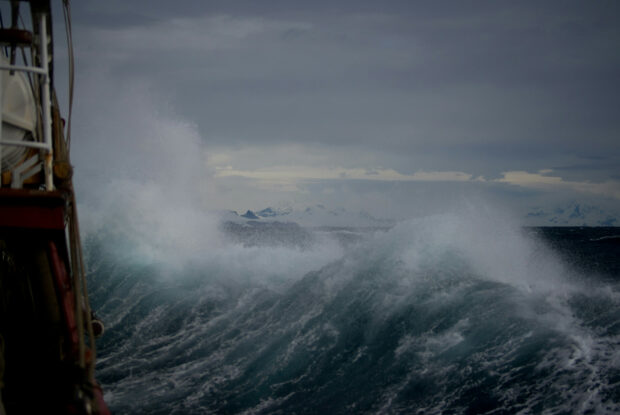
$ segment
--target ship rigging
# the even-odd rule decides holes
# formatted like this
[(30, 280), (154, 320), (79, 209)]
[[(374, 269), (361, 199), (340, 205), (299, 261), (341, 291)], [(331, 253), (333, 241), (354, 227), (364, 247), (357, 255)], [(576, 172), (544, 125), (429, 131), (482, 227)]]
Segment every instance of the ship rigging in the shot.
[(0, 104), (0, 169), (1, 173), (0, 202), (0, 414), (43, 413), (108, 414), (102, 392), (94, 376), (96, 354), (95, 339), (101, 327), (93, 317), (88, 297), (70, 160), (70, 123), (73, 88), (73, 57), (69, 0), (62, 1), (67, 39), (69, 63), (69, 106), (67, 122), (61, 118), (54, 82), (54, 49), (50, 0), (13, 0), (8, 7), (0, 8)]

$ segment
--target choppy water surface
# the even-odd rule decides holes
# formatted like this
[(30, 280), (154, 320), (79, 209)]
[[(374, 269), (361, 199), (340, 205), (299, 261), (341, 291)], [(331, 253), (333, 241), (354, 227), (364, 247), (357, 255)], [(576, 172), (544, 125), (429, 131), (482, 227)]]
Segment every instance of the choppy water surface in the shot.
[(98, 377), (104, 387), (107, 401), (114, 413), (287, 413), (495, 413), (620, 413), (620, 228), (520, 228), (450, 215), (442, 215), (401, 223), (390, 229), (306, 229), (295, 226), (258, 227), (220, 226), (218, 240), (202, 245), (201, 238), (190, 239), (179, 254), (156, 242), (128, 240), (118, 232), (92, 233), (86, 236), (92, 304), (107, 325), (107, 332), (99, 342)]

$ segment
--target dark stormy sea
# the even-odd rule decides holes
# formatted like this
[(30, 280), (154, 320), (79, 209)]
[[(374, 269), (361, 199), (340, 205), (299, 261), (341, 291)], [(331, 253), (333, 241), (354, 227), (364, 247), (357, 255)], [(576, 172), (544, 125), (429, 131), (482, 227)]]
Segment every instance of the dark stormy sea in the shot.
[(447, 214), (401, 222), (389, 228), (306, 228), (287, 222), (219, 222), (205, 231), (196, 223), (181, 233), (176, 223), (169, 224), (156, 236), (129, 238), (123, 226), (105, 226), (84, 236), (89, 272), (91, 303), (106, 324), (106, 333), (98, 341), (98, 376), (113, 414), (605, 414), (620, 413), (620, 228), (526, 228), (481, 218)]

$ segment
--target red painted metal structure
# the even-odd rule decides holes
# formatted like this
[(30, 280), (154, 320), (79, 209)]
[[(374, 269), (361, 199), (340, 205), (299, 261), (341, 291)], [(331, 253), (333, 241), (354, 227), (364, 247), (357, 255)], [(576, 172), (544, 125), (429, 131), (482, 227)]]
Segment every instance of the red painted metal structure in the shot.
[(67, 204), (66, 198), (58, 191), (44, 191), (24, 189), (0, 189), (0, 228), (15, 228), (49, 230), (59, 230), (64, 232), (65, 226), (65, 208)]
[[(47, 413), (90, 414), (109, 414), (101, 388), (94, 378), (96, 351), (91, 311), (86, 286), (75, 200), (71, 178), (68, 144), (53, 87), (53, 51), (50, 0), (12, 0), (11, 5), (11, 28), (0, 28), (0, 46), (4, 46), (0, 59), (0, 239), (0, 415)], [(25, 19), (20, 14), (21, 2), (29, 7), (30, 15)], [(4, 106), (17, 107), (23, 114), (7, 113)], [(15, 91), (32, 91), (33, 98), (15, 95)], [(27, 107), (31, 103), (36, 106), (30, 120)], [(69, 0), (63, 0), (64, 12), (69, 12)], [(17, 27), (25, 21), (31, 24), (31, 28)], [(15, 138), (15, 130), (24, 132), (22, 137)], [(5, 129), (12, 135), (5, 139)], [(11, 157), (3, 159), (6, 151)], [(70, 40), (70, 24), (67, 33)], [(13, 151), (17, 147), (25, 150)]]

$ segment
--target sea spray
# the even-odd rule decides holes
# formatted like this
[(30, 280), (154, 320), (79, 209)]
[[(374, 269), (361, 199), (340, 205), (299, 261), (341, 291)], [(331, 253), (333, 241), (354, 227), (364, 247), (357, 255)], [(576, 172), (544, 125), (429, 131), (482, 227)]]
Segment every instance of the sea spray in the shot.
[[(299, 413), (318, 412), (341, 413), (544, 412), (612, 413), (618, 410), (620, 364), (614, 352), (620, 344), (618, 284), (572, 276), (575, 272), (540, 238), (488, 211), (479, 216), (471, 212), (439, 215), (403, 222), (388, 230), (367, 234), (363, 242), (338, 248), (337, 237), (330, 242), (325, 232), (309, 246), (240, 244), (223, 237), (193, 258), (185, 257), (183, 266), (171, 256), (150, 257), (148, 261), (130, 261), (145, 249), (125, 250), (124, 258), (115, 254), (113, 237), (100, 233), (87, 236), (93, 301), (110, 330), (100, 342), (100, 372), (111, 406), (118, 412), (145, 413)], [(583, 279), (596, 290), (583, 290)]]

